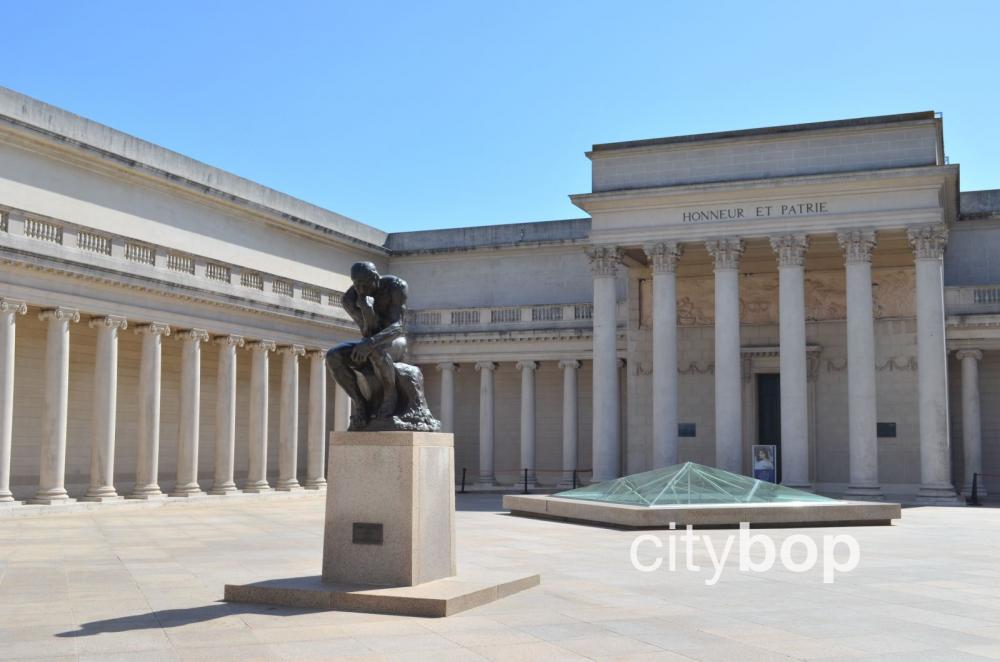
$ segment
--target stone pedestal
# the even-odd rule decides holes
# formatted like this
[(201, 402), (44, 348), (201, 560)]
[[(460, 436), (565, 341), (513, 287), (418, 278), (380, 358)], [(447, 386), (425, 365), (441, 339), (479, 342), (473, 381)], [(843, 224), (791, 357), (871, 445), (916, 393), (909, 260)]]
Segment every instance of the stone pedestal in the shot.
[(292, 607), (370, 612), (429, 617), (447, 616), (499, 599), (539, 584), (538, 574), (475, 572), (456, 576), (454, 463), (453, 434), (444, 433), (402, 432), (334, 432), (330, 434), (322, 576), (284, 578), (242, 585), (225, 585), (226, 601), (272, 604)]
[(345, 582), (386, 586), (410, 586), (452, 576), (455, 572), (453, 435), (445, 433), (405, 432), (333, 432), (330, 436), (328, 470), (328, 484), (322, 577), (326, 582)]

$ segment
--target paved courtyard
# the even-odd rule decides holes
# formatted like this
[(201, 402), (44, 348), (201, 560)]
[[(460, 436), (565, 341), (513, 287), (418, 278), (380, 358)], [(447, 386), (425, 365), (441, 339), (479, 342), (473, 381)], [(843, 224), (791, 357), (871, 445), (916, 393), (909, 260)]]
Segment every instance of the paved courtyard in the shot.
[[(1000, 509), (910, 508), (898, 526), (840, 529), (857, 537), (863, 558), (859, 568), (824, 585), (820, 569), (796, 574), (778, 567), (764, 574), (741, 573), (734, 552), (716, 586), (706, 586), (711, 562), (703, 544), (693, 547), (702, 572), (637, 572), (629, 561), (629, 548), (637, 533), (513, 517), (499, 513), (499, 496), (461, 495), (457, 523), (460, 568), (538, 570), (543, 585), (484, 607), (441, 620), (330, 612), (313, 612), (221, 603), (223, 584), (320, 573), (323, 499), (311, 496), (183, 504), (157, 508), (123, 506), (41, 517), (0, 518), (0, 659), (103, 660), (254, 660), (258, 659), (467, 660), (779, 660), (783, 659), (948, 660), (1000, 659)], [(820, 544), (827, 529), (769, 531), (778, 542), (795, 533), (806, 533)], [(707, 532), (717, 552), (734, 530)], [(643, 547), (642, 560), (651, 560), (652, 544)]]

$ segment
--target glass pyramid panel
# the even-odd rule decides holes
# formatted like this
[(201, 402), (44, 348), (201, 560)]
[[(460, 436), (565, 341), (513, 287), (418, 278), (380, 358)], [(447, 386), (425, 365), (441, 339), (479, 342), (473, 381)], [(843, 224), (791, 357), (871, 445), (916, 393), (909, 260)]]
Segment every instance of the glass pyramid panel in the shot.
[(669, 505), (820, 502), (831, 502), (835, 500), (822, 496), (691, 462), (632, 475), (555, 494), (556, 497), (651, 507)]

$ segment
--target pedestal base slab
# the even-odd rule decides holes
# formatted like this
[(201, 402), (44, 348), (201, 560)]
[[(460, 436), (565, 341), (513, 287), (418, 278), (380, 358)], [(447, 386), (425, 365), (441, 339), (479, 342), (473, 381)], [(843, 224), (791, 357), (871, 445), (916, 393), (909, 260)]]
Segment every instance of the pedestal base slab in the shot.
[(388, 614), (424, 617), (445, 617), (489, 603), (538, 585), (540, 581), (539, 574), (522, 576), (460, 575), (412, 586), (400, 587), (380, 587), (323, 582), (319, 576), (279, 579), (243, 585), (226, 585), (224, 595), (225, 601), (274, 605), (287, 607)]

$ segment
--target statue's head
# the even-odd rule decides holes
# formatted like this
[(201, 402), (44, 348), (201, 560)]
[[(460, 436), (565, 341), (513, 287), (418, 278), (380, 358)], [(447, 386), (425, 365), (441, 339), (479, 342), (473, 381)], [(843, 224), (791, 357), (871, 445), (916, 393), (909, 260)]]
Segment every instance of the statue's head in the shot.
[(358, 293), (365, 296), (374, 295), (377, 290), (380, 278), (378, 273), (374, 264), (370, 262), (357, 262), (352, 265), (351, 270), (351, 278), (355, 288)]

